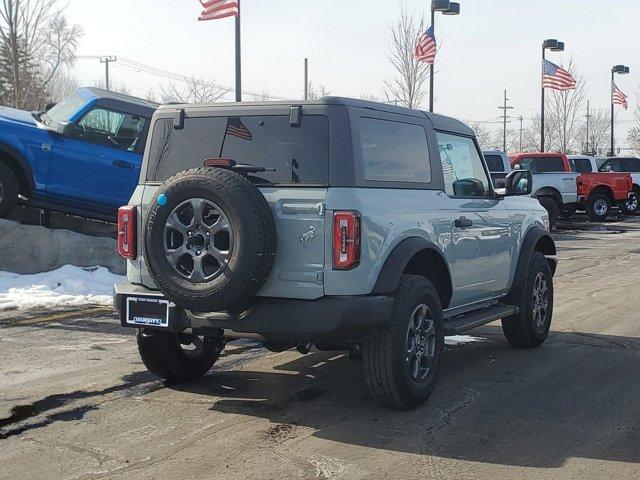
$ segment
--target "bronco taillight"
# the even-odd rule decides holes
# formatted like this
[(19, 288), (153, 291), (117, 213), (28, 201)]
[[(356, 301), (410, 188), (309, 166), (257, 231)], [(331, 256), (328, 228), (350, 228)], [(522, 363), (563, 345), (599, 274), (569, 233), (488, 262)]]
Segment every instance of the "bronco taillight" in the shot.
[(118, 221), (117, 228), (118, 236), (117, 241), (118, 253), (125, 259), (136, 259), (136, 223), (137, 211), (135, 206), (124, 206), (119, 208), (118, 213)]
[(333, 221), (333, 269), (338, 270), (347, 270), (352, 269), (358, 266), (360, 259), (360, 217), (357, 211), (335, 211)]

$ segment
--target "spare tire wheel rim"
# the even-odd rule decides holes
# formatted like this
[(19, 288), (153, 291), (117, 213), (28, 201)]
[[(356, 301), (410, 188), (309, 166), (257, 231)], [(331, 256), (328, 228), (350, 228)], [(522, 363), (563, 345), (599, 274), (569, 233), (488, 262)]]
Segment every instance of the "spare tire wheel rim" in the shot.
[(602, 199), (599, 199), (594, 202), (594, 209), (595, 213), (599, 216), (601, 216), (605, 215), (608, 211), (608, 205), (606, 200)]
[(420, 303), (412, 312), (410, 316), (406, 337), (406, 345), (405, 362), (409, 368), (409, 372), (413, 380), (417, 382), (423, 381), (428, 375), (433, 365), (436, 352), (436, 340), (435, 325), (431, 310), (426, 304)]
[(194, 283), (203, 283), (211, 281), (224, 271), (232, 254), (234, 244), (232, 227), (228, 217), (224, 210), (214, 202), (201, 198), (192, 198), (181, 203), (172, 210), (165, 223), (163, 239), (164, 254), (168, 262), (179, 276)]

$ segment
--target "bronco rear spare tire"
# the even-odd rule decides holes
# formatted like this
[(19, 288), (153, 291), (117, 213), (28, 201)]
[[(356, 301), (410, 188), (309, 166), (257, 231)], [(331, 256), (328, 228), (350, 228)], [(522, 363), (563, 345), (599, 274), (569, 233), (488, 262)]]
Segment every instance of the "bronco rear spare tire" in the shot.
[(272, 213), (265, 198), (255, 185), (238, 173), (220, 168), (198, 168), (181, 172), (168, 179), (156, 194), (151, 204), (145, 227), (144, 246), (145, 256), (150, 273), (158, 287), (167, 298), (182, 308), (200, 312), (238, 309), (248, 304), (263, 285), (271, 271), (276, 251), (276, 229)]

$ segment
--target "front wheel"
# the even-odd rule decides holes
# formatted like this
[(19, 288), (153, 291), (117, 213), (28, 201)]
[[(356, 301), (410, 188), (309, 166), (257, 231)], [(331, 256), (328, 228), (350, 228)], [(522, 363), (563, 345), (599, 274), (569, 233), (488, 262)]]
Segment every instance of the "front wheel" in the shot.
[(629, 197), (626, 201), (620, 201), (620, 207), (625, 215), (636, 215), (640, 209), (640, 204), (637, 192), (632, 192)]
[(363, 343), (362, 350), (365, 379), (375, 398), (383, 405), (398, 409), (411, 409), (421, 404), (428, 398), (436, 384), (440, 368), (440, 361), (444, 346), (444, 327), (441, 301), (431, 282), (424, 277), (413, 275), (403, 275), (396, 295), (392, 318), (388, 327), (367, 337)]
[(591, 221), (601, 222), (606, 220), (611, 210), (611, 201), (607, 195), (603, 194), (594, 194), (589, 197), (587, 207), (587, 213)]
[(224, 342), (222, 338), (203, 337), (149, 329), (139, 329), (137, 335), (138, 348), (142, 361), (150, 372), (163, 379), (173, 383), (178, 383), (197, 379), (205, 375), (210, 369), (218, 358), (224, 346)]
[(16, 177), (12, 170), (4, 163), (0, 162), (0, 217), (4, 217), (10, 213), (17, 203), (18, 199), (18, 182)]
[(560, 209), (558, 203), (554, 198), (550, 197), (539, 197), (539, 204), (547, 210), (549, 219), (549, 224), (551, 228), (555, 228), (558, 218), (560, 214)]
[(530, 261), (527, 276), (523, 285), (519, 288), (511, 292), (507, 302), (518, 307), (518, 313), (509, 317), (502, 319), (502, 324), (504, 335), (510, 344), (519, 348), (533, 348), (542, 344), (547, 338), (551, 323), (553, 311), (553, 279), (551, 270), (545, 256), (539, 252), (534, 252)]

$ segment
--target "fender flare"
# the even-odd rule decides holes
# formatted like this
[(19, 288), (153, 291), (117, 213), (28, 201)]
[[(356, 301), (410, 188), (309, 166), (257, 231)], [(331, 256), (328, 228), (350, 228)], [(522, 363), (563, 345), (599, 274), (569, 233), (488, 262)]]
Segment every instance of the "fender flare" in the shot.
[(375, 294), (386, 294), (394, 292), (397, 290), (401, 277), (406, 267), (415, 254), (424, 250), (431, 250), (441, 257), (447, 267), (447, 271), (451, 280), (451, 275), (448, 264), (442, 251), (435, 243), (421, 237), (411, 237), (403, 240), (395, 246), (387, 258), (380, 272), (372, 293)]
[[(3, 162), (12, 169), (20, 181), (20, 172), (27, 181), (26, 185), (21, 185), (21, 193), (29, 193), (35, 191), (35, 182), (32, 169), (22, 153), (5, 143), (0, 142), (0, 162), (3, 161), (3, 155), (7, 156), (14, 162)], [(28, 192), (22, 192), (25, 186), (28, 190)], [(16, 168), (22, 171), (15, 171)]]
[[(556, 249), (554, 240), (546, 230), (539, 226), (533, 226), (526, 233), (521, 247), (513, 282), (511, 288), (512, 292), (518, 290), (525, 282), (530, 262), (536, 247), (542, 239), (547, 252), (542, 252), (546, 255), (556, 255)], [(549, 259), (549, 265), (553, 275), (556, 269), (556, 259)]]
[(561, 193), (556, 188), (552, 187), (545, 186), (537, 190), (533, 195), (533, 196), (537, 198), (546, 197), (553, 197), (561, 206), (563, 203), (563, 199)]

